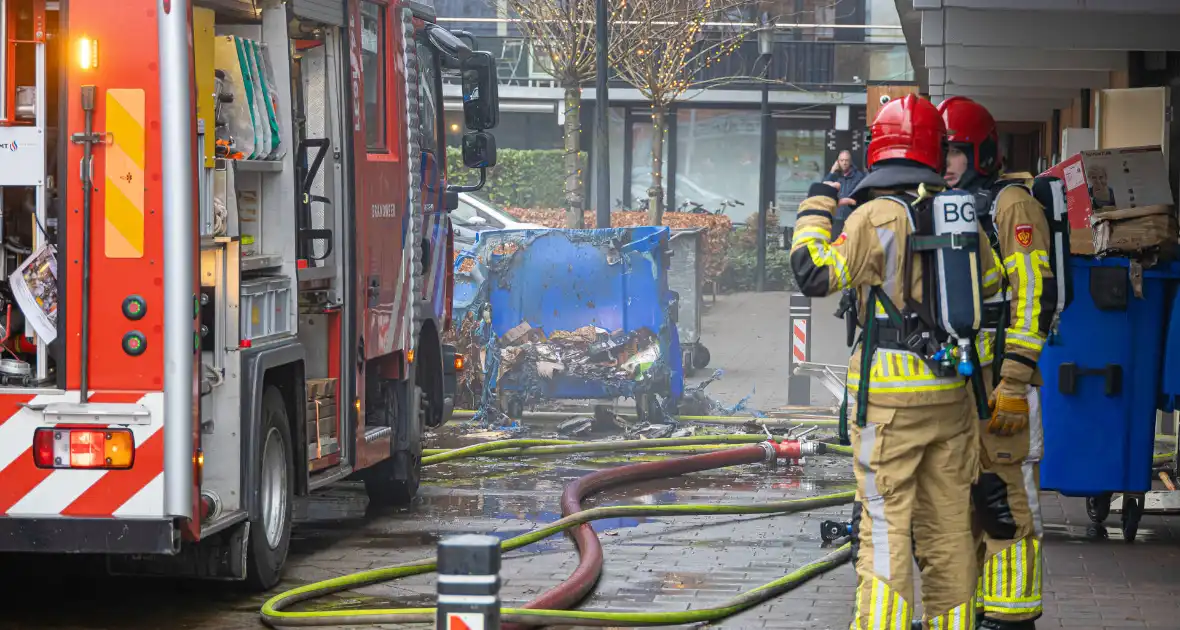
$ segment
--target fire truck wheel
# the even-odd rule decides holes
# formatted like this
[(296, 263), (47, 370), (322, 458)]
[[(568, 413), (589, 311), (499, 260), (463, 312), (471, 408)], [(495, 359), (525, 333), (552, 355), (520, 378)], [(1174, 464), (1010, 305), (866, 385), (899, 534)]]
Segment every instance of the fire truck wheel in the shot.
[(272, 588), (279, 582), (281, 571), (288, 554), (292, 523), (293, 489), (292, 481), (294, 477), (291, 432), (286, 406), (278, 389), (269, 385), (264, 392), (262, 404), (262, 436), (256, 458), (259, 463), (259, 503), (251, 513), (246, 582), (252, 589), (265, 590)]
[[(396, 507), (410, 504), (420, 488), (421, 466), (420, 443), (417, 449), (395, 452), (393, 456), (368, 469), (364, 478), (366, 491), (371, 505), (382, 507)], [(418, 414), (419, 432), (429, 411), (429, 401), (420, 387), (414, 386), (414, 393)]]

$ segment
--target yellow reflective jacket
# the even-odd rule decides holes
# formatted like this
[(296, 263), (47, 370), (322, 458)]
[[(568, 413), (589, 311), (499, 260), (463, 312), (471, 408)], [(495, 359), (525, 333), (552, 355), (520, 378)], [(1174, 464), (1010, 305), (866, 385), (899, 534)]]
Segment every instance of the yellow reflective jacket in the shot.
[[(899, 310), (905, 302), (903, 290), (916, 300), (921, 301), (921, 259), (914, 253), (912, 287), (902, 287), (907, 242), (912, 231), (906, 206), (895, 200), (880, 197), (859, 206), (846, 221), (843, 233), (832, 239), (831, 216), (838, 204), (830, 197), (816, 196), (804, 200), (800, 207), (791, 250), (791, 264), (800, 292), (811, 297), (823, 297), (848, 288), (858, 289), (859, 304), (858, 313), (861, 326), (866, 322), (869, 289), (877, 285)], [(869, 382), (869, 404), (887, 407), (925, 406), (958, 402), (967, 395), (966, 380), (961, 377), (939, 377), (913, 352), (881, 348), (877, 350), (873, 358)], [(847, 385), (850, 397), (859, 389), (861, 349), (859, 345), (850, 358)], [(996, 270), (992, 255), (984, 255), (981, 264), (984, 277)], [(991, 252), (990, 243), (981, 229), (981, 252)], [(879, 309), (875, 316), (885, 316)]]

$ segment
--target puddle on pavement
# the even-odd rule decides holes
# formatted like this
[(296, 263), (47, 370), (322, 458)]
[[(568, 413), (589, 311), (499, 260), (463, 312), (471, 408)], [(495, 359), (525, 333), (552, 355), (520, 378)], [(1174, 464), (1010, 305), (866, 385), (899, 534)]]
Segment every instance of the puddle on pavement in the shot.
[[(301, 503), (291, 551), (297, 557), (341, 544), (374, 549), (435, 548), (440, 536), (463, 532), (487, 533), (503, 540), (526, 534), (561, 518), (560, 496), (567, 483), (592, 472), (641, 460), (637, 457), (587, 453), (538, 457), (465, 459), (431, 466), (425, 471), (422, 493), (411, 507), (384, 513), (369, 513), (363, 486), (354, 483), (336, 486)], [(768, 467), (756, 464), (701, 472), (683, 476), (643, 482), (609, 490), (586, 500), (585, 507), (634, 504), (655, 505), (694, 503), (749, 503), (806, 497), (852, 489), (854, 481), (846, 459), (822, 456), (808, 458), (805, 465)], [(667, 520), (653, 517), (618, 517), (595, 521), (590, 525), (599, 533), (635, 528), (647, 523)], [(521, 549), (519, 553), (540, 553), (570, 548), (559, 533)], [(462, 446), (461, 435), (446, 436), (447, 447)]]
[[(1125, 537), (1120, 526), (1090, 523), (1075, 525), (1045, 523), (1044, 528), (1046, 539), (1054, 539), (1071, 543), (1092, 543), (1096, 541), (1112, 541), (1125, 542)], [(1166, 530), (1158, 530), (1140, 525), (1135, 537), (1135, 543), (1170, 542), (1174, 539), (1167, 534)], [(1112, 516), (1112, 522), (1118, 523), (1117, 515)]]

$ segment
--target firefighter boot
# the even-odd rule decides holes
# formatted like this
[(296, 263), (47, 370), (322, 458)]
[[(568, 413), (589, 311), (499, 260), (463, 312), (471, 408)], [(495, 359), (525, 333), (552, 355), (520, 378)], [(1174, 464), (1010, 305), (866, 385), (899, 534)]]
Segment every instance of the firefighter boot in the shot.
[(977, 625), (977, 630), (1036, 630), (1035, 621), (1033, 620), (1007, 621), (987, 618), (983, 617)]

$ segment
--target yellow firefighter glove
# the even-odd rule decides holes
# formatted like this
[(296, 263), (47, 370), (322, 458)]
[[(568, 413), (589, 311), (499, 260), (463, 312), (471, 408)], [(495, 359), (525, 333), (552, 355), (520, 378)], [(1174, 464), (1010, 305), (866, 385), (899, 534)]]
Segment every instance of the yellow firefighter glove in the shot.
[(1027, 398), (1027, 385), (1008, 379), (1002, 379), (993, 392), (988, 404), (992, 414), (987, 428), (990, 433), (1002, 436), (1010, 436), (1023, 431), (1029, 424), (1029, 408)]

